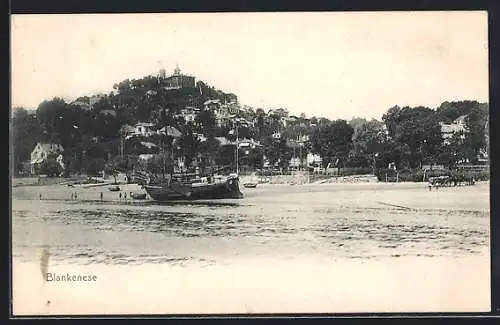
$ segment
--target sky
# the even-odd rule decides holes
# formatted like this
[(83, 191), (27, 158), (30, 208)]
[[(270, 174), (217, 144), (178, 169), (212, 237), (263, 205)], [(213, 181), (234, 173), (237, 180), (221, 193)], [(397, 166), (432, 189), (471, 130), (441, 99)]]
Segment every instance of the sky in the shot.
[(154, 74), (163, 68), (171, 75), (177, 63), (183, 72), (226, 92), (236, 93), (241, 104), (268, 109), (282, 107), (297, 115), (303, 112), (308, 116), (349, 119), (353, 117), (379, 118), (392, 106), (426, 106), (434, 108), (444, 101), (465, 100), (488, 101), (488, 32), (486, 11), (456, 12), (396, 12), (262, 13), (121, 14), (13, 15), (11, 22), (11, 49), (12, 107), (36, 108), (43, 101), (58, 96), (70, 101), (80, 96), (111, 92), (113, 84), (128, 78), (132, 79)]

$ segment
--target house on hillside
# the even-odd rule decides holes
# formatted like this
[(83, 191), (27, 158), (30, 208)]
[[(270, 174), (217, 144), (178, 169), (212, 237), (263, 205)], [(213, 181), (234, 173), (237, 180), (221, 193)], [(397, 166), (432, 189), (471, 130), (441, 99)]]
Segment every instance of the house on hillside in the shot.
[(135, 127), (134, 134), (138, 136), (149, 136), (153, 135), (154, 131), (152, 129), (154, 125), (152, 123), (146, 122), (140, 122), (135, 125)]
[(194, 122), (200, 110), (192, 107), (187, 107), (183, 109), (182, 109), (176, 116), (184, 119), (186, 123), (190, 122)]
[(466, 130), (466, 125), (465, 121), (466, 115), (464, 115), (459, 117), (451, 123), (445, 123), (441, 122), (440, 124), (441, 128), (441, 133), (445, 144), (449, 143), (450, 140), (452, 136), (456, 133), (465, 132)]
[(149, 90), (146, 92), (146, 96), (149, 97), (154, 96), (158, 94), (157, 91), (153, 90)]
[(202, 143), (207, 141), (207, 137), (203, 134), (199, 133), (193, 133), (193, 135), (196, 139)]
[(31, 174), (37, 174), (41, 165), (49, 159), (55, 159), (56, 161), (61, 167), (64, 170), (63, 154), (64, 150), (62, 146), (63, 145), (51, 143), (37, 143), (32, 152), (31, 153), (31, 157), (30, 164)]
[(268, 114), (269, 116), (274, 115), (278, 116), (280, 118), (284, 117), (288, 117), (288, 110), (284, 108), (279, 108), (275, 109), (270, 109), (268, 112)]
[(117, 114), (115, 110), (109, 109), (105, 109), (107, 110), (103, 110), (99, 113), (104, 116), (108, 116), (108, 115), (110, 116), (117, 117)]
[(177, 128), (170, 126), (164, 126), (164, 127), (158, 130), (157, 132), (158, 134), (162, 134), (166, 136), (171, 137), (175, 139), (179, 138), (182, 136), (182, 132), (180, 132)]
[(285, 127), (295, 124), (298, 120), (299, 119), (295, 116), (283, 116), (280, 118), (282, 126)]
[(101, 93), (90, 97), (89, 100), (89, 105), (93, 108), (95, 104), (97, 104), (101, 99), (106, 98), (106, 95)]
[(237, 142), (233, 142), (229, 140), (225, 137), (215, 137), (215, 139), (219, 142), (220, 146), (235, 145), (236, 143)]
[(221, 101), (218, 99), (214, 99), (216, 100), (208, 100), (203, 104), (205, 110), (212, 110), (215, 112), (219, 109), (221, 105)]
[(77, 106), (84, 110), (88, 111), (92, 110), (92, 106), (88, 103), (83, 101), (74, 101), (69, 104), (72, 105)]
[(252, 139), (245, 139), (247, 138), (238, 140), (238, 148), (243, 149), (256, 149), (254, 148), (259, 147), (263, 146), (259, 142)]

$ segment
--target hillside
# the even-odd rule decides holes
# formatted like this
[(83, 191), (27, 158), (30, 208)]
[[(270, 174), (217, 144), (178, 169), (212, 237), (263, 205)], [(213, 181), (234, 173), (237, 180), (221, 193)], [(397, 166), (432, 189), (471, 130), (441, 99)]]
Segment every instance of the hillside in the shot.
[[(30, 154), (37, 142), (62, 144), (64, 151), (64, 158), (68, 173), (90, 173), (102, 170), (107, 161), (114, 157), (125, 155), (124, 168), (129, 169), (136, 163), (138, 154), (149, 152), (140, 145), (158, 147), (152, 153), (168, 150), (189, 165), (193, 163), (205, 165), (234, 165), (234, 146), (237, 131), (239, 139), (251, 144), (249, 149), (241, 148), (240, 163), (243, 168), (258, 168), (265, 163), (285, 171), (293, 164), (297, 167), (313, 163), (305, 160), (308, 154), (320, 154), (325, 166), (331, 163), (355, 167), (372, 167), (377, 154), (377, 166), (386, 166), (390, 163), (413, 168), (423, 163), (455, 164), (459, 161), (475, 161), (478, 153), (488, 145), (485, 125), (488, 115), (488, 104), (469, 100), (443, 103), (435, 109), (424, 107), (391, 107), (382, 117), (382, 121), (354, 118), (348, 123), (342, 120), (331, 121), (322, 117), (290, 116), (285, 108), (267, 110), (241, 105), (236, 94), (227, 93), (179, 72), (171, 76), (146, 76), (140, 79), (124, 80), (115, 84), (111, 93), (78, 98), (69, 103), (60, 98), (42, 101), (35, 112), (19, 108), (14, 111), (14, 164), (16, 171), (27, 170), (25, 162), (30, 160)], [(465, 114), (466, 133), (463, 138), (457, 138), (453, 145), (443, 143), (439, 122), (450, 123)], [(124, 130), (132, 130), (140, 122), (146, 124), (154, 134), (124, 141)], [(176, 141), (162, 139), (155, 133), (166, 126), (175, 128), (183, 133)]]

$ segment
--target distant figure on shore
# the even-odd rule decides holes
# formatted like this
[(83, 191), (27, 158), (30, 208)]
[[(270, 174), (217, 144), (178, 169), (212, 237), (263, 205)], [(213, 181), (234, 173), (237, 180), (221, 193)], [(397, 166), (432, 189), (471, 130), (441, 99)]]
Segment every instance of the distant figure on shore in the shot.
[(120, 201), (122, 198), (122, 193), (120, 191), (119, 196)]
[(75, 201), (77, 198), (77, 193), (75, 191), (74, 195)]
[(40, 192), (39, 197), (41, 201), (42, 198), (42, 194)]
[(428, 184), (428, 188), (430, 192), (432, 190), (432, 186), (433, 186), (431, 182), (429, 180)]
[(127, 198), (127, 193), (125, 191), (124, 196), (125, 201)]
[(71, 194), (71, 200), (75, 199), (74, 198), (74, 194), (72, 192)]
[(100, 195), (100, 199), (102, 202), (103, 198), (103, 194), (101, 191)]

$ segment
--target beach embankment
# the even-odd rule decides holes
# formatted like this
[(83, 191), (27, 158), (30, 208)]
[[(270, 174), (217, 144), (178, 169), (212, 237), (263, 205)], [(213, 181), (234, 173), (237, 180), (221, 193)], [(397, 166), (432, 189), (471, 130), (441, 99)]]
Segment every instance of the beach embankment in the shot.
[(257, 182), (259, 183), (263, 182), (269, 184), (292, 184), (296, 185), (313, 184), (321, 184), (344, 183), (377, 183), (378, 181), (377, 177), (373, 175), (362, 175), (340, 176), (334, 176), (321, 179), (318, 179), (317, 175), (310, 175), (306, 173), (298, 173), (293, 175), (279, 175), (259, 177), (260, 176), (241, 176), (240, 180), (242, 184), (253, 182)]

